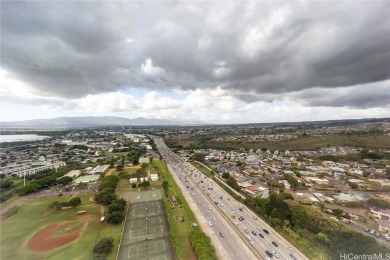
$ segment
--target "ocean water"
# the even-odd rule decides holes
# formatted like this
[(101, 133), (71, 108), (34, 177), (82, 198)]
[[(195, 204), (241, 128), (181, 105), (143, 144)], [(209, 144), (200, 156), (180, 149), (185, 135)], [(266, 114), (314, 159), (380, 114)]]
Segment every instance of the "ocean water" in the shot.
[(41, 136), (34, 134), (27, 134), (23, 135), (0, 135), (0, 142), (11, 142), (26, 141), (30, 141), (43, 140), (47, 138), (49, 138), (49, 136)]

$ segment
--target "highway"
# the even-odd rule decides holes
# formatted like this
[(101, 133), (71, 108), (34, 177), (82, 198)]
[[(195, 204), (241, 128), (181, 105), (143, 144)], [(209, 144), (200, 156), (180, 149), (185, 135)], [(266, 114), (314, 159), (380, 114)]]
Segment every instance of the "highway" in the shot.
[[(230, 259), (309, 259), (297, 249), (292, 246), (271, 227), (262, 220), (256, 216), (256, 214), (236, 200), (211, 179), (207, 177), (190, 164), (184, 161), (167, 147), (161, 138), (153, 137), (159, 152), (168, 165), (170, 169), (178, 179), (178, 183), (182, 190), (184, 189), (188, 199), (193, 201), (197, 205), (202, 216), (207, 225), (217, 236), (219, 244), (215, 244), (218, 250), (222, 245)], [(248, 247), (250, 248), (252, 255), (247, 258), (242, 254), (248, 254)], [(220, 236), (221, 231), (224, 237)], [(269, 250), (269, 255), (265, 252)]]
[(217, 254), (220, 259), (229, 259), (233, 260), (240, 259), (258, 259), (261, 257), (254, 254), (248, 246), (246, 241), (243, 241), (235, 231), (231, 224), (226, 221), (218, 208), (211, 204), (210, 200), (203, 193), (190, 179), (182, 166), (182, 162), (167, 148), (161, 139), (155, 139), (156, 145), (167, 164), (172, 175), (197, 218), (197, 219), (203, 230), (211, 239), (216, 248)]

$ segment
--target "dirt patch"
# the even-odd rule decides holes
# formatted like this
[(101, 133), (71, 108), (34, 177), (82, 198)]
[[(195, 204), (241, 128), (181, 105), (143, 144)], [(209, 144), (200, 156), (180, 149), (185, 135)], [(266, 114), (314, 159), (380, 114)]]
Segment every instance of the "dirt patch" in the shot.
[(94, 200), (94, 197), (90, 197), (89, 200), (91, 202), (95, 201)]
[(175, 221), (184, 221), (184, 217), (181, 215), (175, 215), (174, 217)]
[(63, 246), (73, 241), (79, 237), (81, 233), (81, 230), (68, 235), (53, 237), (52, 236), (62, 224), (61, 223), (57, 223), (49, 226), (43, 229), (34, 235), (32, 239), (27, 244), (28, 248), (36, 252), (44, 252), (56, 248)]

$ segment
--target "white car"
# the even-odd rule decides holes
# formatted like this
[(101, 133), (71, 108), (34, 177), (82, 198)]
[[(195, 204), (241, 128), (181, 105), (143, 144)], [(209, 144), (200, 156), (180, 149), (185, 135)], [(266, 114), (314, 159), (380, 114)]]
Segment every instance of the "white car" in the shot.
[(238, 226), (238, 223), (236, 222), (233, 223), (235, 224), (233, 225)]
[(279, 254), (275, 251), (272, 251), (272, 254), (277, 258), (279, 258)]
[(209, 226), (212, 226), (212, 222), (209, 221)]
[(208, 206), (208, 209), (211, 210), (211, 208), (212, 207)]

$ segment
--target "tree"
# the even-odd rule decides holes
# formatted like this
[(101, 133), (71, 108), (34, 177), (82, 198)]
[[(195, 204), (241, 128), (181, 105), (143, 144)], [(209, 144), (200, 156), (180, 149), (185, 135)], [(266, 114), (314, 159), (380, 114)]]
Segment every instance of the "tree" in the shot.
[(3, 189), (7, 189), (11, 187), (13, 183), (13, 181), (7, 180), (3, 181), (1, 181), (0, 184), (0, 188)]
[(320, 231), (317, 235), (317, 238), (321, 241), (325, 243), (331, 242), (330, 241), (327, 235), (321, 232)]
[(64, 177), (63, 177), (57, 180), (57, 183), (60, 184), (66, 185), (67, 184), (71, 182), (72, 182), (73, 179), (70, 177), (66, 176)]
[(372, 174), (370, 173), (372, 172), (366, 171), (364, 170), (363, 173), (363, 177), (367, 177)]
[(68, 205), (74, 208), (79, 207), (77, 206), (81, 205), (81, 201), (80, 197), (77, 197), (73, 198), (68, 201)]
[(299, 184), (297, 180), (292, 176), (288, 174), (284, 174), (284, 177), (293, 188), (297, 188)]
[(111, 214), (115, 212), (124, 212), (124, 211), (126, 207), (126, 201), (125, 204), (121, 203), (119, 200), (115, 200), (113, 203), (108, 206), (108, 214)]
[(273, 187), (278, 187), (279, 185), (278, 181), (272, 178), (273, 179), (270, 179), (267, 181), (267, 185)]
[(303, 228), (308, 219), (308, 216), (306, 211), (304, 207), (298, 204), (294, 204), (290, 209), (291, 213), (291, 220), (293, 225), (297, 228)]
[(168, 193), (168, 181), (165, 180), (162, 182), (162, 186), (166, 195), (168, 196), (167, 191)]
[(124, 212), (113, 212), (112, 214), (108, 214), (107, 217), (106, 221), (111, 224), (117, 224), (121, 223), (124, 219), (125, 217)]
[(201, 153), (195, 153), (193, 158), (194, 158), (195, 161), (204, 162), (205, 158), (206, 155)]
[(335, 209), (334, 208), (333, 213), (339, 220), (341, 218), (344, 213), (344, 211), (340, 209)]
[(54, 202), (49, 203), (48, 208), (49, 209), (54, 211), (58, 211), (62, 209), (61, 203), (57, 201), (52, 201)]
[(147, 169), (149, 166), (149, 164), (147, 163), (142, 163), (141, 166), (142, 169)]
[(107, 238), (104, 238), (100, 240), (97, 244), (95, 244), (92, 250), (93, 253), (98, 254), (108, 254), (110, 253), (112, 249), (114, 244), (113, 243), (113, 238), (111, 237)]
[(95, 197), (95, 201), (100, 204), (108, 205), (110, 204), (116, 199), (115, 190), (111, 188), (106, 188), (96, 194)]
[(42, 186), (40, 184), (36, 183), (30, 183), (25, 186), (18, 189), (17, 193), (20, 195), (24, 195), (35, 191), (41, 188)]
[(228, 176), (230, 176), (228, 172), (224, 172), (223, 174), (222, 172), (222, 178), (226, 179), (230, 177)]

